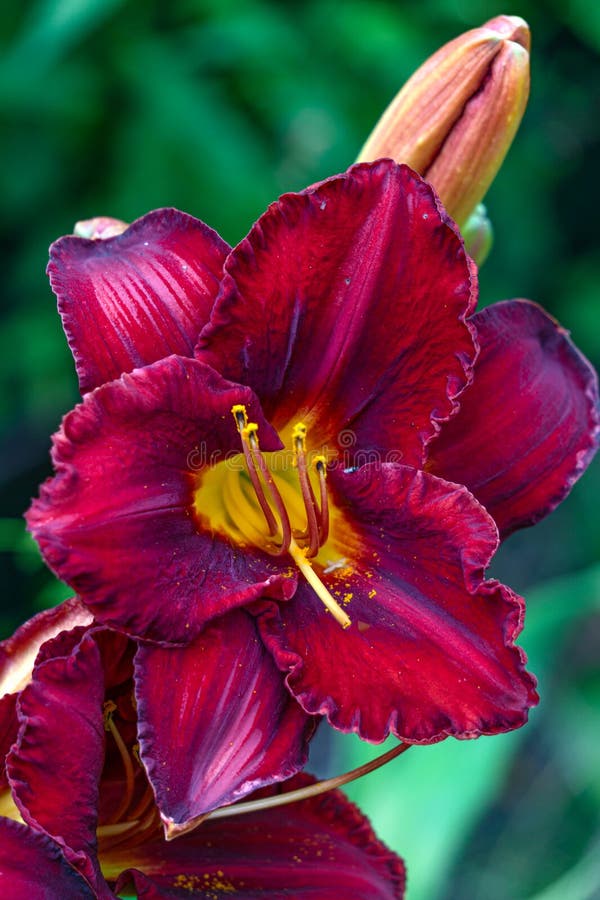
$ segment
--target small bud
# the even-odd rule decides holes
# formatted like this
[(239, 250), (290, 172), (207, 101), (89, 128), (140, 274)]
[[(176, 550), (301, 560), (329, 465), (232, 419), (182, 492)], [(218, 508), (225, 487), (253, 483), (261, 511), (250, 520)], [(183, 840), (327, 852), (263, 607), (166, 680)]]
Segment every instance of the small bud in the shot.
[(491, 249), (493, 242), (493, 230), (492, 225), (487, 215), (486, 207), (482, 204), (478, 204), (475, 210), (467, 220), (462, 229), (462, 233), (466, 250), (476, 263), (480, 267), (486, 259)]
[(469, 31), (442, 47), (415, 72), (386, 110), (360, 153), (358, 161), (368, 161), (383, 157), (390, 157), (415, 169), (434, 186), (450, 215), (462, 226), (482, 199), (500, 167), (522, 119), (529, 93), (529, 62), (530, 32), (525, 20), (515, 16), (498, 16), (479, 28)]
[(97, 217), (86, 220), (82, 220), (77, 222), (74, 227), (74, 235), (84, 238), (96, 240), (104, 240), (118, 235), (122, 233), (129, 227), (127, 223), (117, 219), (109, 217)]

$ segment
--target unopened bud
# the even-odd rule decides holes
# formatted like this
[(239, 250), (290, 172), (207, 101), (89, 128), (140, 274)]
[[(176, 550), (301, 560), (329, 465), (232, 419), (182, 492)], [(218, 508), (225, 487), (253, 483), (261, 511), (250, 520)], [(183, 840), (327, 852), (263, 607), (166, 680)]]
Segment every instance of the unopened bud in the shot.
[(128, 228), (128, 224), (120, 220), (109, 217), (97, 217), (86, 220), (82, 220), (77, 222), (74, 227), (74, 235), (84, 238), (96, 240), (104, 240), (113, 237), (122, 233)]
[(471, 214), (462, 228), (462, 234), (466, 249), (469, 254), (480, 267), (486, 259), (491, 249), (493, 242), (493, 230), (492, 225), (487, 215), (486, 207), (482, 204), (478, 204), (474, 212)]
[(500, 167), (522, 119), (529, 93), (529, 61), (530, 33), (526, 22), (517, 16), (500, 16), (446, 44), (424, 63), (407, 82), (385, 112), (360, 153), (358, 161), (369, 161), (383, 157), (390, 157), (415, 169), (434, 186), (450, 215), (462, 226), (482, 199)]

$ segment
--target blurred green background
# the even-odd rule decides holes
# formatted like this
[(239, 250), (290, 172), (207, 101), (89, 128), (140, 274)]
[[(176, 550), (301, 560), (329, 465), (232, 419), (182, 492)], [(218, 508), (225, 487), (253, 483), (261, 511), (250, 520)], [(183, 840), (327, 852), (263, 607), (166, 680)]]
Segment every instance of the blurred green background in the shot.
[[(486, 201), (497, 234), (494, 249), (481, 274), (482, 304), (517, 295), (534, 298), (558, 317), (597, 366), (600, 361), (600, 260), (597, 223), (600, 122), (600, 4), (579, 0), (493, 4), (479, 0), (423, 0), (419, 3), (357, 0), (287, 3), (216, 0), (28, 0), (6, 0), (0, 10), (0, 199), (2, 271), (0, 354), (1, 550), (4, 595), (0, 611), (0, 638), (28, 616), (68, 594), (44, 569), (19, 517), (48, 471), (49, 434), (77, 398), (76, 379), (44, 273), (48, 244), (80, 219), (102, 214), (131, 220), (158, 206), (175, 205), (203, 219), (234, 244), (271, 200), (284, 191), (299, 188), (349, 166), (388, 101), (411, 72), (443, 42), (501, 12), (527, 17), (533, 31), (532, 96), (522, 129)], [(528, 617), (522, 641), (540, 678), (542, 703), (526, 729), (509, 736), (417, 749), (350, 788), (387, 842), (408, 860), (410, 900), (586, 900), (600, 897), (600, 566), (600, 466), (596, 464), (561, 509), (534, 529), (514, 535), (501, 550), (493, 572), (528, 597)], [(323, 774), (349, 767), (374, 755), (377, 749), (328, 733), (316, 748), (314, 765)]]

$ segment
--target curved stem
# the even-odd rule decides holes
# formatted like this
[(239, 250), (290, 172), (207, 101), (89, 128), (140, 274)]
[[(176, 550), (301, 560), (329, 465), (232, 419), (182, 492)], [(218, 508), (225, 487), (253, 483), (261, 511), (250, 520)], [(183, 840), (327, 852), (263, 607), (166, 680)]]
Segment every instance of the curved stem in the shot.
[(312, 797), (339, 787), (373, 771), (405, 752), (412, 745), (402, 743), (367, 763), (338, 776), (323, 780), (299, 789), (273, 796), (220, 808), (208, 814), (205, 819), (212, 819), (244, 814), (283, 805)]

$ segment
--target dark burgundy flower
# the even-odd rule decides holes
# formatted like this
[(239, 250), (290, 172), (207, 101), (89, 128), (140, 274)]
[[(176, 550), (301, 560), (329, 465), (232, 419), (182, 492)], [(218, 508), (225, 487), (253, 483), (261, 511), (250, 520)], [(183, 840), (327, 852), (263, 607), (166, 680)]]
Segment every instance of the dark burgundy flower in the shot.
[[(139, 758), (154, 793), (165, 831), (169, 837), (189, 830), (206, 813), (273, 782), (284, 780), (299, 771), (306, 762), (308, 743), (315, 725), (287, 692), (271, 658), (257, 634), (256, 622), (241, 610), (233, 611), (226, 624), (227, 666), (222, 666), (224, 622), (214, 620), (196, 640), (178, 650), (137, 645), (125, 636), (97, 626), (85, 606), (75, 598), (35, 617), (0, 645), (0, 791), (7, 783), (3, 760), (19, 734), (18, 710), (21, 694), (48, 657), (67, 655), (86, 628), (99, 649), (105, 674), (88, 685), (85, 691), (93, 696), (94, 683), (102, 701), (116, 706), (115, 715), (125, 716), (130, 745), (139, 744)], [(54, 739), (64, 743), (64, 732), (60, 731), (38, 741), (39, 753), (47, 759)], [(132, 760), (116, 758), (117, 768), (131, 770)], [(249, 677), (231, 679), (232, 672), (249, 672)], [(63, 716), (64, 728), (68, 728), (69, 709)], [(60, 806), (60, 785), (56, 803)], [(117, 739), (116, 750), (124, 745)]]
[[(140, 898), (177, 898), (192, 894), (213, 899), (234, 893), (241, 898), (273, 897), (292, 888), (295, 898), (337, 898), (341, 893), (364, 900), (402, 898), (405, 878), (402, 862), (377, 840), (363, 816), (338, 793), (237, 817), (204, 822), (193, 832), (171, 842), (164, 839), (152, 789), (135, 754), (135, 712), (131, 702), (131, 661), (127, 638), (102, 628), (79, 626), (68, 632), (62, 631), (42, 645), (28, 684), (21, 689), (17, 704), (19, 735), (7, 758), (8, 787), (0, 792), (0, 895), (18, 900), (41, 897), (53, 900), (87, 897), (111, 898), (133, 886)], [(76, 612), (74, 604), (61, 610), (64, 622)], [(311, 781), (305, 775), (285, 785), (293, 788)], [(41, 638), (40, 619), (32, 626)]]
[[(324, 714), (334, 726), (379, 742), (390, 732), (415, 743), (502, 731), (521, 725), (537, 695), (515, 640), (522, 626), (523, 604), (508, 588), (482, 579), (499, 540), (494, 515), (503, 531), (535, 521), (556, 505), (591, 459), (597, 437), (596, 384), (593, 372), (555, 323), (534, 305), (517, 300), (474, 315), (477, 276), (458, 235), (429, 186), (405, 167), (384, 161), (362, 166), (274, 203), (227, 259), (208, 325), (203, 329), (193, 359), (178, 355), (159, 360), (145, 342), (119, 362), (122, 371), (144, 366), (94, 390), (66, 417), (52, 449), (57, 475), (44, 486), (28, 520), (48, 563), (80, 593), (99, 621), (146, 640), (184, 645), (201, 635), (208, 622), (243, 605), (251, 612), (290, 690), (308, 713)], [(152, 237), (157, 222), (146, 217), (124, 234), (103, 243), (66, 239), (56, 244), (50, 269), (84, 389), (102, 379), (86, 315), (101, 319), (120, 294), (137, 321), (147, 308), (172, 308), (183, 289), (189, 302), (198, 288), (174, 277), (181, 255), (177, 230), (156, 249)], [(159, 271), (165, 245), (169, 253), (169, 277), (139, 281), (139, 270)], [(108, 336), (108, 347), (128, 345), (127, 323), (120, 322), (119, 337)], [(199, 291), (198, 307), (206, 316), (207, 294)], [(151, 329), (162, 328), (156, 312)]]

